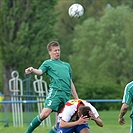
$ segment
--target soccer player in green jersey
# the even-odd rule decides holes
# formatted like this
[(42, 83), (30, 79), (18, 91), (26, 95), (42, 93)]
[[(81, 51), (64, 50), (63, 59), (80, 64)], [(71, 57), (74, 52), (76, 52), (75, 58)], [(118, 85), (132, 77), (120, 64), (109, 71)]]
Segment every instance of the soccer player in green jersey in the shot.
[[(75, 87), (73, 83), (71, 74), (72, 70), (69, 63), (61, 61), (60, 58), (60, 44), (56, 41), (51, 41), (47, 46), (48, 52), (50, 56), (50, 59), (44, 61), (39, 68), (40, 69), (36, 69), (32, 67), (25, 69), (25, 73), (28, 74), (33, 73), (37, 75), (41, 75), (44, 73), (50, 78), (49, 91), (47, 98), (46, 96), (45, 107), (40, 114), (33, 119), (28, 128), (26, 132), (27, 133), (31, 133), (35, 128), (39, 126), (41, 122), (49, 116), (53, 111), (58, 113), (63, 107), (66, 102), (70, 99), (70, 95), (72, 94), (75, 99), (78, 99), (78, 96)], [(51, 133), (52, 133), (52, 130), (54, 130), (54, 126), (50, 132)]]
[(133, 133), (133, 81), (129, 83), (128, 83), (125, 88), (123, 98), (122, 104), (123, 103), (121, 107), (120, 112), (118, 119), (119, 124), (121, 125), (125, 124), (124, 114), (125, 115), (126, 114), (130, 104), (132, 103), (132, 109), (130, 117), (131, 119), (131, 126), (130, 133)]

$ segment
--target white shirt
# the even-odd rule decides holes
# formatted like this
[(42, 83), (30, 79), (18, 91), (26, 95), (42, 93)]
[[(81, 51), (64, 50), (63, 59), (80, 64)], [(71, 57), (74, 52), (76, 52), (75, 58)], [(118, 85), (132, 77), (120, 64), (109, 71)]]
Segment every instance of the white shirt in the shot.
[(74, 99), (76, 100), (71, 100), (67, 102), (62, 110), (59, 114), (58, 118), (58, 122), (60, 122), (61, 118), (63, 121), (69, 122), (70, 121), (76, 121), (77, 119), (77, 111), (81, 101), (84, 105), (85, 106), (91, 107), (90, 108), (96, 118), (100, 115), (98, 113), (94, 106), (91, 105), (91, 104), (84, 100), (78, 99)]

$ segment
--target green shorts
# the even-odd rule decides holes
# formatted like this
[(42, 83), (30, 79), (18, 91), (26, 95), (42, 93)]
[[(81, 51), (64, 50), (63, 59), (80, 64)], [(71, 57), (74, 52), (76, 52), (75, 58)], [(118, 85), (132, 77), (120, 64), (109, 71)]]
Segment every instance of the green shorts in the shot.
[(49, 108), (53, 110), (51, 111), (58, 112), (59, 113), (65, 104), (66, 102), (70, 100), (70, 94), (60, 90), (55, 90), (51, 88), (49, 89), (49, 93), (46, 99), (44, 106), (45, 108)]

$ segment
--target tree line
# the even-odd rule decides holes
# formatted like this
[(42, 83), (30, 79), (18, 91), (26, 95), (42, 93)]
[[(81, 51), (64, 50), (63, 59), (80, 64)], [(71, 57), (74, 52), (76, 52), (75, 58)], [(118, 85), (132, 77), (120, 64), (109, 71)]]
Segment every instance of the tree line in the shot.
[[(133, 70), (133, 37), (132, 39), (133, 31), (133, 4), (131, 0), (123, 1), (125, 0), (110, 2), (106, 0), (97, 1), (89, 0), (84, 1), (80, 0), (76, 1), (48, 0), (44, 1), (40, 0), (4, 0), (0, 2), (1, 6), (1, 11), (0, 15), (2, 19), (0, 24), (2, 33), (1, 42), (1, 55), (0, 57), (2, 78), (0, 80), (1, 91), (6, 95), (9, 95), (8, 82), (12, 71), (16, 70), (20, 73), (20, 77), (23, 78), (24, 70), (29, 66), (33, 66), (37, 69), (44, 59), (50, 58), (48, 56), (46, 47), (49, 42), (56, 39), (61, 45), (61, 59), (70, 62), (73, 69), (73, 80), (76, 86), (80, 98), (87, 99), (121, 99), (122, 97), (125, 85), (132, 80)], [(75, 2), (80, 3), (86, 9), (84, 14), (80, 19), (71, 18), (68, 14), (68, 8)], [(110, 109), (113, 107), (106, 104), (102, 109)], [(49, 82), (45, 76), (44, 74), (44, 79)], [(101, 109), (100, 105), (96, 105)]]

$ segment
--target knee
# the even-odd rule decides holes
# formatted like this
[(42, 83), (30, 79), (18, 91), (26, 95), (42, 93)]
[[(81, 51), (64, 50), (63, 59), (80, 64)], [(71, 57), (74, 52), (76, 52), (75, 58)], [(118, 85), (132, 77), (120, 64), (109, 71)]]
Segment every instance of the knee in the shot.
[(52, 111), (53, 110), (49, 109), (44, 108), (40, 114), (40, 119), (43, 120), (47, 118), (50, 114)]

